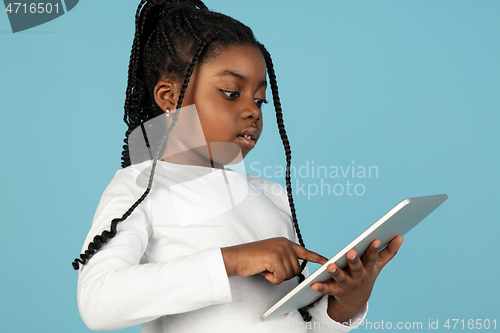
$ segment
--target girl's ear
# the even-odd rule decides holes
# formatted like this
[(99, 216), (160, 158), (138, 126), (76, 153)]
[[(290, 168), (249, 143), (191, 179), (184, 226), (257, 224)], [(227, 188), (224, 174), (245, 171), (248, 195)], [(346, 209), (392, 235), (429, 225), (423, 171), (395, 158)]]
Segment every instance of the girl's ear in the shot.
[(166, 109), (175, 110), (176, 108), (180, 92), (180, 87), (178, 83), (174, 81), (166, 80), (160, 80), (157, 84), (154, 89), (154, 96), (156, 104), (165, 112)]

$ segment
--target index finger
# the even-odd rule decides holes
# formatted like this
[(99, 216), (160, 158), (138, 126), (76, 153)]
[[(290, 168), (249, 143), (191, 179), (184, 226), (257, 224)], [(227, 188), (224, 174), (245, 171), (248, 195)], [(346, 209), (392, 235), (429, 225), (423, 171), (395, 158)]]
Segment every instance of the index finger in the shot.
[(304, 260), (315, 263), (318, 263), (322, 265), (326, 263), (328, 259), (322, 256), (317, 253), (310, 251), (299, 245), (293, 242), (290, 242), (291, 245), (293, 250), (298, 258)]

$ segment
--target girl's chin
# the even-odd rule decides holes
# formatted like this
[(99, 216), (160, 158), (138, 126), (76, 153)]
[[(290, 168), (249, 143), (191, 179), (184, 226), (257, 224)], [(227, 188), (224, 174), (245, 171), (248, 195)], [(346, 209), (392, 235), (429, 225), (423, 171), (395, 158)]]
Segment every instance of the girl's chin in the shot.
[(249, 150), (244, 148), (246, 147), (241, 147), (237, 144), (228, 142), (210, 142), (209, 145), (209, 152), (211, 160), (215, 162), (214, 163), (226, 165), (237, 164), (243, 161), (244, 157), (248, 154)]

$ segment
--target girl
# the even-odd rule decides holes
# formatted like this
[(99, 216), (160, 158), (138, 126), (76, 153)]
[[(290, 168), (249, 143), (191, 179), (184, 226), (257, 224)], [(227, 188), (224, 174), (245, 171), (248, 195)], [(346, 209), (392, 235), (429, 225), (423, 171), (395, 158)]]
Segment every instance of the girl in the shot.
[[(317, 283), (310, 287), (326, 295), (311, 306), (270, 321), (260, 322), (259, 316), (294, 287), (307, 273), (306, 262), (326, 263), (326, 258), (305, 249), (297, 222), (291, 191), (290, 173), (291, 153), (284, 126), (275, 75), (270, 55), (248, 27), (230, 17), (211, 11), (200, 1), (142, 0), (136, 14), (136, 30), (130, 61), (124, 120), (128, 126), (122, 158), (122, 166), (104, 192), (96, 212), (92, 227), (85, 242), (84, 252), (72, 265), (79, 270), (78, 303), (82, 318), (90, 329), (107, 330), (142, 324), (142, 332), (280, 332), (348, 331), (364, 318), (370, 293), (380, 270), (394, 256), (402, 241), (399, 237), (378, 255), (379, 240), (374, 241), (362, 259), (352, 250), (347, 255), (349, 266), (345, 271), (331, 264), (328, 269), (334, 279), (332, 283)], [(287, 194), (266, 190), (277, 184), (223, 167), (237, 164), (255, 147), (263, 128), (261, 105), (266, 102), (267, 70), (279, 127), (285, 150), (287, 163)]]

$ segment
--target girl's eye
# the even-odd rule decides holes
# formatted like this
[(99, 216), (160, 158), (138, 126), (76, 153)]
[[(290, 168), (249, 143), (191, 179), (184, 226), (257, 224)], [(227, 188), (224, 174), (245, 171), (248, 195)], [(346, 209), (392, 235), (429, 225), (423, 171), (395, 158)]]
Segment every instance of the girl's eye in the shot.
[(262, 104), (266, 104), (269, 102), (265, 99), (254, 99), (255, 102), (258, 107), (261, 108), (262, 106)]
[(235, 98), (239, 97), (239, 93), (235, 91), (227, 91), (221, 90), (228, 98), (233, 99), (237, 99)]
[[(229, 99), (234, 100), (240, 96), (240, 93), (236, 91), (229, 91), (221, 90), (221, 92), (225, 94)], [(265, 99), (255, 98), (254, 101), (259, 108), (263, 105), (261, 104), (266, 104), (269, 102)]]

